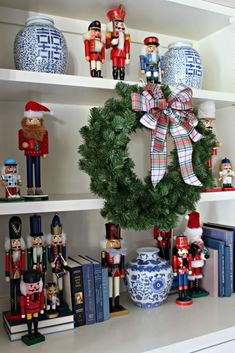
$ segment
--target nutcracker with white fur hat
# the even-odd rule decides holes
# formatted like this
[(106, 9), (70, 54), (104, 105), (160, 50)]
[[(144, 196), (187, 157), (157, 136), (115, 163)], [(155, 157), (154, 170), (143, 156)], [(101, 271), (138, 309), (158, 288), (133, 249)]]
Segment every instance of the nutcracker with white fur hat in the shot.
[(200, 289), (199, 283), (203, 276), (202, 273), (202, 269), (205, 264), (205, 260), (209, 259), (209, 251), (205, 246), (203, 240), (201, 239), (202, 235), (202, 229), (200, 225), (200, 213), (193, 211), (187, 216), (188, 222), (187, 226), (183, 234), (188, 237), (189, 247), (189, 251), (192, 257), (192, 274), (188, 277), (190, 281), (190, 288), (191, 296), (195, 298), (195, 297), (199, 297), (208, 296), (208, 292), (201, 288)]

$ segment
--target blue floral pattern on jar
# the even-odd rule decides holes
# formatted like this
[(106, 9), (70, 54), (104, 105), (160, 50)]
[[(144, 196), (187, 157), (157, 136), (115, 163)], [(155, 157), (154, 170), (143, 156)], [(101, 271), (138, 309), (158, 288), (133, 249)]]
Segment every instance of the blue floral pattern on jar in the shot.
[(172, 268), (168, 262), (160, 258), (157, 254), (159, 250), (156, 248), (141, 248), (137, 250), (138, 254), (137, 258), (129, 262), (126, 267), (126, 280), (127, 288), (131, 298), (137, 306), (144, 308), (152, 308), (161, 305), (167, 298), (172, 284), (173, 276)]

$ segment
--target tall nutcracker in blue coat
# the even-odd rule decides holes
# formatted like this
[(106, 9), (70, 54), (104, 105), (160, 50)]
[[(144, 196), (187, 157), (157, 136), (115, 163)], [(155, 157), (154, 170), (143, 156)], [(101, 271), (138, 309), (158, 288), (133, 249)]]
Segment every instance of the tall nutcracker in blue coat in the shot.
[(163, 72), (163, 69), (160, 56), (159, 53), (158, 47), (159, 45), (159, 41), (157, 37), (152, 36), (150, 37), (145, 38), (144, 43), (144, 47), (140, 56), (140, 64), (141, 74), (145, 74), (147, 82), (156, 83), (154, 84), (161, 83), (161, 76)]

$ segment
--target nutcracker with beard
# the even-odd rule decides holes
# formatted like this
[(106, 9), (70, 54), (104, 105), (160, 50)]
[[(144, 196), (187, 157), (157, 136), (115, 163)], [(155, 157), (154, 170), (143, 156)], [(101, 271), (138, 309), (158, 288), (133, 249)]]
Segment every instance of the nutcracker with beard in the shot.
[[(53, 114), (49, 109), (42, 105), (35, 102), (31, 101), (26, 104), (25, 108), (24, 117), (21, 123), (22, 129), (19, 130), (19, 149), (23, 151), (26, 157), (27, 177), (27, 193), (29, 197), (39, 199), (47, 198), (48, 196), (44, 194), (41, 188), (41, 172), (40, 159), (41, 157), (45, 158), (48, 153), (48, 133), (43, 124), (43, 120), (42, 118), (45, 113)], [(33, 165), (34, 167), (34, 173), (35, 185), (33, 185)], [(33, 187), (33, 186), (35, 186), (35, 191)]]

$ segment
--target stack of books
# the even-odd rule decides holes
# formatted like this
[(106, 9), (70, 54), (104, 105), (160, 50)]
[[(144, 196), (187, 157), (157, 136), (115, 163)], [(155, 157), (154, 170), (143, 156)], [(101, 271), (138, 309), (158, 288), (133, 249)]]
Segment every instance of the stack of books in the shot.
[[(42, 315), (39, 316), (38, 323), (39, 330), (41, 334), (46, 335), (53, 333), (57, 333), (66, 331), (74, 329), (74, 320), (73, 313), (69, 308), (59, 311), (59, 315), (57, 318), (49, 319)], [(15, 341), (20, 340), (22, 336), (28, 334), (26, 319), (24, 319), (13, 321), (7, 319), (7, 312), (3, 312), (3, 321), (4, 327), (8, 336), (11, 341)]]
[(102, 268), (100, 263), (88, 256), (76, 255), (67, 259), (68, 266), (66, 267), (67, 273), (65, 277), (64, 298), (67, 303), (74, 314), (74, 325), (77, 326), (88, 325), (101, 322), (108, 320), (110, 316), (109, 311), (109, 295), (108, 272), (107, 268)]
[(203, 236), (202, 238), (205, 244), (208, 248), (210, 252), (210, 258), (206, 261), (204, 266), (203, 271), (204, 276), (202, 280), (202, 287), (209, 291), (210, 295), (214, 296), (225, 297), (230, 297), (235, 290), (235, 272), (234, 268), (235, 264), (235, 227), (230, 226), (211, 223), (205, 223), (203, 227)]

